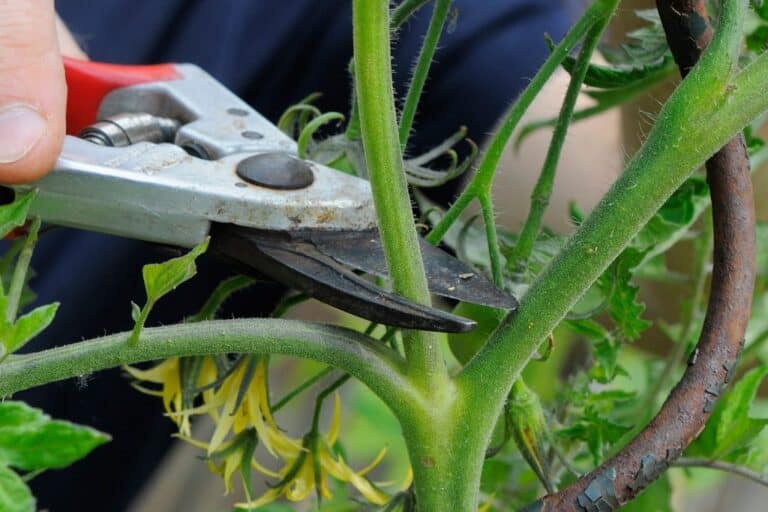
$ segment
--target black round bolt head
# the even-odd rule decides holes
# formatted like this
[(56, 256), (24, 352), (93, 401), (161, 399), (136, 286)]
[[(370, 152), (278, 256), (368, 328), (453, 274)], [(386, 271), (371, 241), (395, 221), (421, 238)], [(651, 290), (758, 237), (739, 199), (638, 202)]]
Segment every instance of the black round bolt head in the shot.
[(303, 161), (280, 152), (273, 152), (252, 156), (243, 160), (238, 164), (236, 173), (243, 180), (254, 185), (283, 190), (294, 190), (308, 187), (314, 182), (314, 176), (310, 165)]

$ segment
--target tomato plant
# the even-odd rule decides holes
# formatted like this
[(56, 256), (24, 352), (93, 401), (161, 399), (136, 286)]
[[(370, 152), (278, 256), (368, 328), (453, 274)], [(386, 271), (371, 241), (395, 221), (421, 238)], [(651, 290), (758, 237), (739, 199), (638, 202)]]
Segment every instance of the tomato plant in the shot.
[[(451, 10), (451, 0), (404, 0), (392, 9), (386, 0), (353, 0), (354, 53), (349, 69), (355, 85), (351, 111), (341, 132), (317, 138), (344, 115), (320, 112), (309, 98), (287, 110), (279, 126), (298, 138), (301, 154), (370, 179), (393, 290), (412, 301), (431, 304), (411, 202), (416, 201), (428, 226), (427, 241), (446, 244), (461, 258), (521, 298), (516, 312), (495, 311), (459, 304), (456, 311), (481, 321), (477, 332), (450, 338), (451, 359), (441, 336), (428, 332), (324, 325), (278, 318), (298, 301), (293, 295), (276, 309), (275, 318), (215, 320), (216, 310), (233, 293), (253, 283), (240, 276), (223, 282), (201, 311), (177, 326), (143, 327), (156, 302), (195, 275), (195, 259), (205, 251), (205, 243), (182, 257), (144, 267), (145, 303), (132, 306), (135, 329), (25, 355), (13, 354), (50, 323), (57, 309), (54, 303), (17, 316), (28, 297), (28, 265), (41, 223), (31, 218), (26, 238), (15, 243), (2, 260), (0, 395), (123, 365), (139, 389), (159, 396), (181, 439), (196, 446), (229, 491), (237, 474), (245, 494), (235, 505), (239, 510), (279, 510), (274, 503), (314, 499), (319, 508), (352, 491), (366, 503), (349, 501), (346, 509), (441, 511), (512, 510), (613, 510), (627, 503), (638, 510), (671, 510), (669, 467), (721, 469), (762, 482), (768, 455), (763, 419), (749, 409), (768, 370), (767, 284), (768, 229), (754, 220), (749, 168), (765, 159), (766, 147), (755, 131), (768, 107), (768, 56), (765, 52), (768, 7), (760, 1), (726, 0), (709, 14), (703, 2), (659, 1), (658, 12), (641, 12), (647, 26), (628, 35), (621, 47), (602, 50), (607, 65), (591, 63), (619, 0), (594, 0), (561, 41), (551, 43), (551, 55), (505, 114), (454, 203), (444, 212), (419, 190), (455, 178), (469, 168), (477, 152), (461, 163), (452, 147), (465, 137), (462, 131), (425, 156), (403, 158), (429, 68)], [(685, 76), (655, 116), (654, 126), (612, 187), (589, 214), (573, 209), (574, 232), (561, 236), (542, 227), (569, 124), (625, 102), (677, 72)], [(105, 434), (55, 420), (16, 401), (0, 405), (0, 510), (34, 511), (34, 500), (25, 482), (42, 470), (65, 466), (109, 439)], [(362, 466), (351, 465), (344, 449), (339, 389), (356, 379), (384, 403), (400, 426), (410, 461), (397, 484), (379, 484), (368, 473), (387, 457), (383, 450)], [(516, 132), (521, 137), (544, 126), (553, 126), (551, 142), (533, 193), (529, 215), (519, 232), (496, 226), (491, 191), (502, 153)], [(638, 295), (638, 279), (649, 281), (682, 281), (691, 298), (678, 324), (662, 326), (672, 348), (665, 362), (633, 344), (652, 326)], [(394, 34), (413, 12), (432, 3), (432, 19), (400, 113), (393, 91), (390, 53)], [(520, 119), (547, 81), (560, 65), (571, 74), (559, 117), (520, 128)], [(269, 372), (275, 354), (310, 359), (328, 366), (279, 398), (271, 396)], [(304, 432), (285, 432), (275, 414), (280, 408), (323, 383)], [(665, 264), (667, 250), (694, 237), (694, 258), (683, 276)], [(24, 224), (31, 195), (0, 209), (3, 233)], [(194, 438), (191, 423), (199, 415), (211, 416), (216, 426), (210, 436)], [(596, 100), (595, 107), (577, 112), (575, 99), (584, 92)], [(461, 214), (477, 200), (482, 227)], [(451, 163), (442, 173), (426, 165), (445, 153)], [(278, 466), (266, 464), (255, 447), (263, 446)], [(256, 490), (254, 481), (267, 478), (267, 490)], [(581, 354), (587, 356), (585, 364), (569, 364)], [(321, 412), (332, 409), (327, 426)]]

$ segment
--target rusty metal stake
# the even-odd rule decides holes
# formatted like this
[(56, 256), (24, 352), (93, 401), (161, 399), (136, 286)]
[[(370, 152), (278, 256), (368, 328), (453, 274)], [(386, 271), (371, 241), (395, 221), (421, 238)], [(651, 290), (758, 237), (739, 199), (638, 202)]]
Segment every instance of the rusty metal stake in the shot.
[[(663, 472), (701, 432), (723, 388), (729, 381), (744, 341), (744, 335), (749, 317), (755, 277), (755, 217), (748, 156), (742, 135), (737, 135), (706, 163), (707, 176), (712, 202), (714, 240), (712, 285), (703, 329), (694, 353), (681, 380), (671, 392), (658, 414), (633, 440), (616, 455), (565, 489), (542, 498), (525, 508), (526, 511), (591, 512), (615, 510), (633, 498)], [(683, 77), (693, 67), (713, 35), (703, 0), (657, 0), (657, 5), (670, 47)]]

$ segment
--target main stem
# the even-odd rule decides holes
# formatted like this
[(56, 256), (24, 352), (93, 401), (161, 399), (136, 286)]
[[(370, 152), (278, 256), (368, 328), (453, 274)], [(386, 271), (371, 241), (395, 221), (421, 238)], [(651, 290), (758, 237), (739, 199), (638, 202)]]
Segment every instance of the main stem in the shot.
[[(396, 292), (420, 303), (429, 304), (430, 300), (404, 172), (394, 101), (391, 70), (389, 4), (388, 0), (354, 0), (353, 5), (353, 28), (356, 90), (366, 159), (389, 271)], [(410, 331), (404, 337), (409, 377), (421, 392), (418, 402), (394, 410), (401, 424), (412, 464), (417, 505), (420, 512), (456, 511), (467, 512), (475, 511), (485, 444), (482, 431), (468, 432), (464, 429), (468, 408), (447, 374), (437, 336), (432, 333)]]
[(480, 481), (487, 443), (484, 428), (473, 428), (475, 404), (460, 398), (441, 410), (422, 409), (417, 417), (399, 416), (414, 473), (414, 485), (418, 512), (476, 512), (480, 496)]
[[(389, 1), (383, 0), (354, 0), (353, 5), (353, 35), (356, 90), (366, 162), (379, 223), (379, 232), (384, 249), (389, 273), (395, 292), (418, 303), (430, 305), (431, 301), (412, 213), (409, 192), (404, 170), (393, 94), (390, 45)], [(417, 385), (436, 394), (438, 400), (442, 399), (448, 380), (437, 336), (431, 332), (407, 331), (403, 336), (410, 374)]]

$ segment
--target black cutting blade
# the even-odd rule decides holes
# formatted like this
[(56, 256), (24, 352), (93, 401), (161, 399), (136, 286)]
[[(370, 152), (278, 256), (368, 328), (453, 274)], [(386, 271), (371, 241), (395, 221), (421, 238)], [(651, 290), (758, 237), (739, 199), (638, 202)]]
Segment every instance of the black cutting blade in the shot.
[[(386, 276), (386, 264), (377, 231), (355, 232), (300, 232), (292, 233), (255, 230), (231, 225), (215, 225), (212, 229), (211, 251), (234, 262), (250, 272), (268, 277), (341, 309), (372, 321), (395, 327), (443, 332), (467, 332), (476, 326), (473, 321), (436, 309), (415, 303), (379, 287), (353, 272), (349, 267), (375, 275)], [(496, 289), (488, 280), (448, 254), (423, 242), (422, 247), (430, 290), (436, 294), (504, 309), (514, 309), (518, 305), (514, 298)]]
[[(500, 290), (489, 280), (455, 257), (419, 238), (429, 288), (432, 293), (445, 297), (501, 309), (514, 310), (517, 306), (517, 300), (512, 296)], [(340, 263), (379, 277), (388, 277), (383, 247), (377, 231), (362, 231), (360, 232), (310, 232), (305, 235), (321, 253), (331, 257)]]

